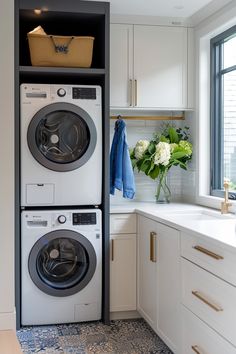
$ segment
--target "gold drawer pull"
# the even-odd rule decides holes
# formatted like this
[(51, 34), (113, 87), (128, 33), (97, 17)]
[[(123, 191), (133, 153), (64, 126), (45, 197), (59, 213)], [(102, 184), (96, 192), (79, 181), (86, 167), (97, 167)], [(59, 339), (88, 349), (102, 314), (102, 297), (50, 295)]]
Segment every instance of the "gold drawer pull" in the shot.
[(198, 291), (192, 291), (192, 294), (203, 302), (207, 305), (213, 309), (217, 312), (223, 311), (223, 307), (222, 309), (219, 305), (213, 304), (208, 300), (205, 297), (205, 296)]
[(132, 82), (132, 79), (130, 79), (129, 82), (129, 106), (132, 106), (133, 98)]
[(111, 261), (114, 261), (114, 239), (112, 239), (111, 242)]
[(197, 245), (193, 247), (194, 249), (207, 255), (217, 260), (221, 260), (225, 258), (217, 254), (202, 247), (198, 245)]
[(156, 232), (150, 232), (150, 261), (154, 262), (158, 261), (156, 259), (156, 236), (157, 236)]
[(198, 346), (196, 345), (192, 346), (191, 345), (192, 350), (197, 354), (201, 354), (201, 352)]
[(137, 85), (137, 81), (135, 78), (134, 82), (135, 80), (135, 106), (137, 106), (137, 100), (138, 90)]

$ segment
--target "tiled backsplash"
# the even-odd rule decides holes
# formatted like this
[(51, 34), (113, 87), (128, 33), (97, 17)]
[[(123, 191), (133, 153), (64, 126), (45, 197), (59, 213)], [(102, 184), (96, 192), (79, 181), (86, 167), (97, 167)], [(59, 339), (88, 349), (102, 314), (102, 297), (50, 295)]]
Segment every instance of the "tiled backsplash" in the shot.
[[(178, 167), (172, 167), (169, 172), (168, 176), (168, 180), (171, 191), (171, 200), (176, 201), (187, 200), (192, 201), (195, 191), (193, 189), (195, 185), (195, 173), (192, 162), (190, 168), (191, 169), (185, 171)], [(116, 190), (114, 196), (110, 196), (111, 204), (118, 204), (135, 201), (147, 201), (145, 202), (155, 201), (157, 181), (152, 179), (141, 172), (134, 171), (135, 176), (136, 190), (135, 198), (131, 201), (122, 197), (122, 193)], [(163, 121), (148, 121), (138, 120), (132, 121), (126, 120), (127, 137), (128, 143), (130, 148), (134, 146), (138, 140), (143, 139), (150, 140), (155, 132), (159, 130), (164, 123)], [(110, 138), (111, 144), (113, 138), (115, 121), (111, 119), (110, 128)], [(188, 118), (187, 122), (177, 121), (173, 122), (176, 126), (189, 125), (191, 130), (191, 122)]]

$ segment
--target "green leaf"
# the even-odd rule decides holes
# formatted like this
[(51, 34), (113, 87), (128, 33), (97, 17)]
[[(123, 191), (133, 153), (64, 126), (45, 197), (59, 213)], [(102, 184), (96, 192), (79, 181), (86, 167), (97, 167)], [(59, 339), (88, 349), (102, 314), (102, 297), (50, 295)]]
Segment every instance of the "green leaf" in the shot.
[(151, 171), (155, 168), (155, 165), (152, 159), (151, 161), (151, 165), (148, 171), (148, 175), (150, 175)]
[(170, 137), (170, 142), (173, 143), (178, 143), (179, 141), (179, 137), (175, 129), (176, 128), (170, 127), (168, 132)]
[(155, 153), (156, 148), (156, 144), (152, 141), (151, 141), (148, 148), (148, 151), (151, 155)]
[(147, 175), (151, 165), (151, 161), (149, 160), (144, 160), (140, 168), (141, 172), (142, 171)]
[(169, 143), (169, 139), (167, 138), (163, 135), (161, 135), (160, 138), (160, 142), (164, 142)]
[(140, 171), (142, 163), (143, 163), (143, 159), (141, 159), (137, 161), (136, 166), (138, 170), (139, 171)]
[(186, 156), (186, 152), (184, 151), (176, 151), (178, 152), (173, 152), (171, 156), (171, 160), (174, 160), (179, 159)]
[(154, 169), (149, 173), (149, 175), (152, 179), (156, 179), (158, 177), (159, 173), (160, 169), (159, 171), (159, 166), (155, 165)]
[(186, 164), (185, 163), (181, 161), (176, 159), (174, 162), (175, 166), (176, 164), (180, 165), (180, 167), (186, 170), (187, 168)]

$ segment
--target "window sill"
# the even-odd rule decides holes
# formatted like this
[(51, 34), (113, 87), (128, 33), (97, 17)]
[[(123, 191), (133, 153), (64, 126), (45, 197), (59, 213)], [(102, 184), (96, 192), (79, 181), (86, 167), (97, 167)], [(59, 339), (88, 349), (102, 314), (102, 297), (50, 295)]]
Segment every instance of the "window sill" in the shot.
[[(196, 202), (199, 206), (200, 205), (212, 208), (219, 210), (221, 209), (221, 203), (223, 200), (223, 198), (207, 195), (200, 195), (196, 197)], [(232, 200), (230, 200), (230, 203), (232, 203), (232, 207), (230, 208), (230, 212), (235, 214), (236, 210), (236, 201)]]

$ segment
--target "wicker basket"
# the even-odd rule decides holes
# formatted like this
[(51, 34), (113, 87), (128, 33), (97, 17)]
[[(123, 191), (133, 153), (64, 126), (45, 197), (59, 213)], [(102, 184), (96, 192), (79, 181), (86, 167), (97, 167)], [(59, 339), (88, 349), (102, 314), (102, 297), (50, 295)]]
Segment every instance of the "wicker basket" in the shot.
[(29, 44), (31, 62), (33, 66), (43, 66), (78, 67), (90, 67), (92, 62), (93, 47), (94, 37), (80, 37), (58, 36), (47, 35), (29, 32), (27, 35)]

